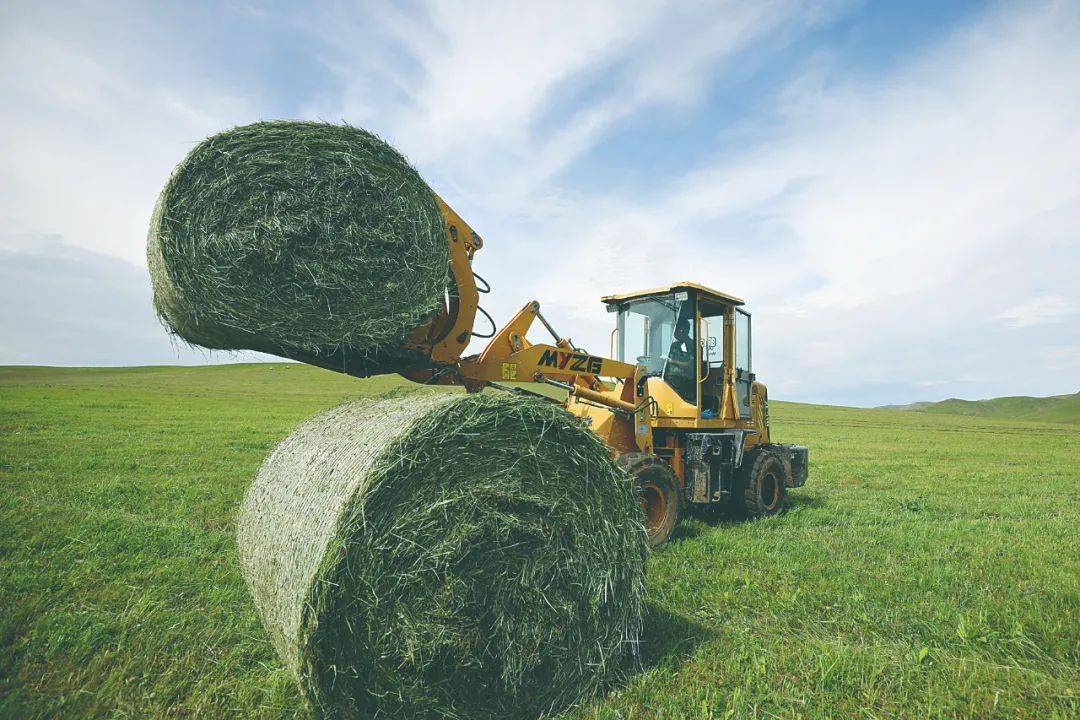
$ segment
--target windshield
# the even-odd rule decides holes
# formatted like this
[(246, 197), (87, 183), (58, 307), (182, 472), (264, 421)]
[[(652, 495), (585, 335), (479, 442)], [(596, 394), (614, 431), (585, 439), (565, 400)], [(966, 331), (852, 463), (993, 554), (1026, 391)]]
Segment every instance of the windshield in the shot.
[(618, 324), (619, 332), (619, 360), (645, 365), (648, 374), (663, 377), (686, 401), (696, 402), (696, 366), (694, 328), (694, 305), (686, 292), (631, 301), (620, 307)]

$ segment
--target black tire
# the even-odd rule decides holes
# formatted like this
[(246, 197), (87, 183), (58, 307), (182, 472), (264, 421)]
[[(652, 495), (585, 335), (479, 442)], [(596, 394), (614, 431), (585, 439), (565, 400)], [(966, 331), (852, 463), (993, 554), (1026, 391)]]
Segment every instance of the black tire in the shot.
[(786, 503), (786, 488), (791, 475), (790, 465), (782, 454), (768, 448), (752, 450), (745, 459), (740, 473), (741, 491), (737, 497), (741, 498), (741, 506), (737, 500), (736, 507), (748, 517), (753, 518), (775, 515), (783, 509)]
[(633, 478), (638, 488), (645, 520), (645, 525), (650, 547), (656, 549), (668, 541), (680, 517), (681, 505), (677, 477), (671, 467), (658, 457), (645, 453), (625, 453), (617, 459), (618, 464)]

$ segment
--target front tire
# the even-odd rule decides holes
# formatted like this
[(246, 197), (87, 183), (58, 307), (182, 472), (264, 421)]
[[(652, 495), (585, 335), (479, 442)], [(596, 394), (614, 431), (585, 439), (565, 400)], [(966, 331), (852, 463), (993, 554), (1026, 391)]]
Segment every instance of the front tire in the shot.
[(743, 466), (741, 499), (742, 509), (747, 517), (754, 518), (775, 515), (783, 509), (786, 503), (786, 492), (787, 482), (790, 477), (790, 468), (782, 455), (766, 448), (754, 451)]
[(617, 459), (618, 464), (632, 477), (637, 486), (645, 519), (645, 527), (650, 547), (656, 549), (668, 541), (678, 521), (680, 514), (680, 499), (678, 489), (678, 479), (671, 467), (658, 457), (644, 453), (627, 453)]

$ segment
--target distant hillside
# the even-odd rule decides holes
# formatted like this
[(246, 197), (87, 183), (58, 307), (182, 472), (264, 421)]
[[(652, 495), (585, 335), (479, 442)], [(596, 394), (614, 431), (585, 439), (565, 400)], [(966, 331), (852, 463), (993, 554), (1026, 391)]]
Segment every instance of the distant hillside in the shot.
[(1080, 393), (1075, 394), (1044, 397), (1015, 396), (973, 401), (953, 398), (938, 402), (919, 402), (908, 405), (896, 405), (884, 406), (880, 409), (912, 411), (1009, 419), (1017, 419), (1067, 423), (1080, 423)]

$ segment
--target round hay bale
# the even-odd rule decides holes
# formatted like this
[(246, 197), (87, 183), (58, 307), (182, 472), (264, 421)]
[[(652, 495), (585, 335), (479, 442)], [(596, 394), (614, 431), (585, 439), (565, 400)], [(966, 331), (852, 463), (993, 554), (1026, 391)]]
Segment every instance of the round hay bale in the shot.
[(433, 193), (402, 155), (370, 132), (346, 125), (293, 121), (271, 121), (234, 128), (204, 140), (179, 164), (159, 197), (149, 228), (147, 252), (156, 310), (168, 329), (188, 342), (214, 349), (251, 349), (345, 370), (395, 354), (402, 340), (437, 311), (449, 283), (449, 249), (442, 216)]
[(243, 501), (237, 528), (240, 564), (270, 638), (311, 706), (323, 717), (412, 717), (523, 718), (560, 710), (606, 687), (636, 650), (643, 621), (646, 538), (635, 489), (598, 438), (556, 404), (506, 395), (433, 393), (341, 405), (308, 421), (281, 443), (266, 460)]

